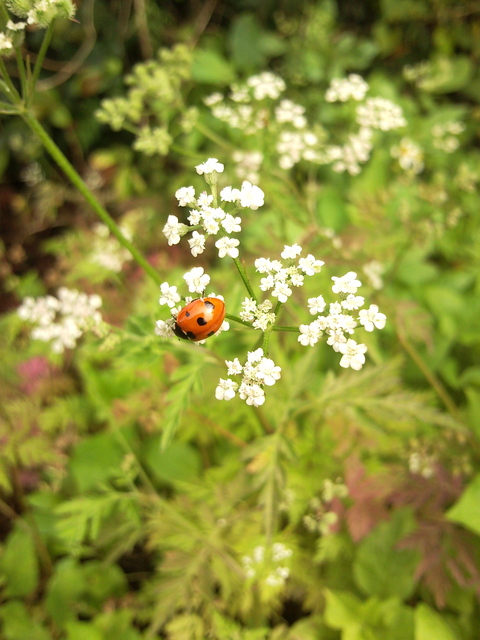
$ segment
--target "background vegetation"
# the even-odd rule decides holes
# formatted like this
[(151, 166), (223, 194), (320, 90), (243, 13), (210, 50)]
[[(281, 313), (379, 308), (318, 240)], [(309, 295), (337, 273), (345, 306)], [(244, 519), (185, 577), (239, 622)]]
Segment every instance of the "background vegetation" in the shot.
[[(0, 346), (0, 628), (5, 640), (135, 640), (158, 637), (173, 640), (477, 640), (480, 636), (480, 317), (479, 134), (480, 108), (480, 9), (478, 3), (451, 0), (176, 2), (81, 0), (75, 21), (57, 20), (32, 105), (33, 112), (99, 200), (157, 272), (157, 283), (97, 227), (98, 218), (21, 118), (3, 114), (0, 128), (1, 286)], [(274, 257), (295, 241), (326, 262), (325, 291), (330, 277), (354, 270), (365, 283), (368, 297), (388, 316), (385, 330), (361, 338), (369, 347), (366, 366), (359, 372), (339, 369), (337, 354), (324, 344), (301, 348), (295, 334), (278, 332), (271, 339), (271, 356), (282, 368), (282, 376), (258, 410), (238, 400), (216, 402), (214, 389), (225, 370), (223, 362), (257, 347), (257, 334), (238, 325), (202, 347), (155, 337), (160, 282), (179, 283), (184, 272), (202, 263), (234, 315), (246, 293), (235, 271), (211, 249), (195, 260), (183, 244), (169, 247), (161, 231), (169, 214), (180, 215), (174, 192), (182, 186), (206, 187), (193, 167), (211, 156), (226, 164), (225, 184), (239, 184), (237, 152), (262, 152), (257, 184), (265, 191), (265, 208), (248, 214), (241, 237), (246, 268), (258, 257)], [(331, 80), (356, 72), (369, 82), (371, 93), (400, 104), (407, 124), (401, 131), (379, 133), (370, 158), (356, 175), (301, 160), (288, 170), (280, 169), (273, 122), (252, 135), (215, 118), (203, 99), (269, 69), (286, 81), (285, 97), (303, 105), (311, 126), (343, 142), (353, 123), (353, 109), (324, 101)], [(85, 335), (74, 349), (54, 354), (48, 344), (35, 340), (15, 310), (23, 299), (56, 292), (62, 286), (103, 297), (102, 316), (113, 327), (106, 336)], [(285, 311), (285, 325), (307, 322), (300, 293)], [(45, 30), (30, 30), (21, 53), (35, 61)], [(419, 153), (404, 167), (398, 149), (406, 137)], [(95, 252), (118, 255), (119, 271), (94, 259)], [(125, 97), (123, 116), (108, 111), (108, 99)], [(162, 132), (153, 144), (144, 127)], [(15, 83), (15, 60), (5, 60)], [(165, 432), (173, 436), (167, 448), (160, 446)]]

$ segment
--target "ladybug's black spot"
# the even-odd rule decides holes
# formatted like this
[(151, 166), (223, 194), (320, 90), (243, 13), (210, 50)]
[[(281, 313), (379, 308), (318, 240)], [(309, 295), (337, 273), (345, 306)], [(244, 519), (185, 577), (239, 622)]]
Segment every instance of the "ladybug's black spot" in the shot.
[(188, 337), (182, 329), (175, 323), (174, 327), (173, 328), (174, 334), (178, 337), (182, 339), (188, 339)]
[(213, 331), (211, 331), (208, 335), (207, 337), (210, 337), (214, 335), (216, 333)]
[(187, 338), (191, 340), (195, 340), (196, 338), (195, 334), (193, 332), (187, 331), (186, 334)]
[(203, 316), (199, 316), (196, 321), (199, 326), (204, 326), (208, 323), (207, 322)]
[(190, 317), (190, 315), (191, 315), (189, 311), (186, 311), (185, 313), (186, 317)]

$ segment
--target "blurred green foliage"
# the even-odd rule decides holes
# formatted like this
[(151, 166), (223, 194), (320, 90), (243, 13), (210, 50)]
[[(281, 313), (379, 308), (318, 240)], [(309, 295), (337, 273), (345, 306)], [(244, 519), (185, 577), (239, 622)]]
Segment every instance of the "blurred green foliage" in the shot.
[[(360, 372), (339, 371), (337, 357), (324, 345), (301, 351), (294, 335), (280, 333), (271, 341), (272, 357), (282, 368), (282, 381), (270, 389), (264, 411), (254, 411), (239, 401), (216, 402), (213, 394), (225, 360), (255, 347), (255, 336), (237, 326), (204, 348), (156, 339), (158, 288), (129, 261), (117, 273), (91, 259), (97, 240), (94, 216), (19, 119), (2, 116), (0, 132), (1, 212), (0, 272), (5, 303), (0, 321), (0, 543), (1, 632), (6, 640), (135, 640), (162, 637), (172, 640), (476, 640), (480, 635), (480, 366), (480, 227), (479, 223), (480, 15), (477, 5), (459, 0), (320, 1), (316, 2), (123, 3), (87, 0), (79, 3), (77, 21), (57, 22), (33, 106), (39, 119), (114, 218), (129, 223), (134, 240), (165, 280), (177, 283), (194, 262), (181, 246), (168, 248), (161, 231), (169, 213), (177, 213), (174, 191), (185, 184), (205, 187), (192, 168), (210, 155), (226, 163), (226, 181), (235, 182), (233, 153), (260, 149), (266, 157), (258, 180), (267, 197), (265, 210), (249, 217), (242, 238), (248, 267), (256, 256), (277, 256), (285, 244), (297, 242), (326, 261), (325, 288), (331, 276), (375, 262), (383, 267), (381, 288), (369, 284), (369, 296), (389, 317), (383, 334), (364, 334), (371, 362)], [(389, 152), (396, 139), (387, 131), (358, 177), (300, 161), (289, 173), (279, 171), (271, 124), (253, 137), (214, 118), (202, 100), (267, 68), (287, 82), (289, 98), (304, 105), (311, 121), (343, 140), (352, 117), (323, 100), (330, 81), (356, 71), (368, 80), (372, 93), (400, 103), (407, 121), (405, 135), (422, 147), (425, 169), (417, 174), (403, 170)], [(86, 337), (75, 351), (60, 355), (30, 339), (14, 309), (21, 299), (54, 291), (63, 284), (103, 296), (105, 317), (117, 330), (106, 338)], [(208, 251), (203, 262), (232, 310), (238, 310), (244, 291), (225, 264)], [(274, 542), (292, 549), (287, 580), (278, 587), (270, 582)], [(140, 129), (162, 130), (156, 149), (138, 145)], [(116, 127), (103, 100), (122, 100), (125, 119)], [(29, 31), (22, 55), (38, 53), (42, 31)], [(298, 304), (285, 311), (289, 325), (306, 321)], [(465, 128), (453, 135), (448, 127), (460, 121)], [(305, 294), (318, 296), (318, 289), (308, 283)]]

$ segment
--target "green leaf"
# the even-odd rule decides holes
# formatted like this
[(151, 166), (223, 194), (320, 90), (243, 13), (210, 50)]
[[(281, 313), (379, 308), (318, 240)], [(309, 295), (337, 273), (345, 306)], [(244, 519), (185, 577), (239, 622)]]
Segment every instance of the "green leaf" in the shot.
[(70, 462), (70, 470), (79, 487), (80, 491), (87, 491), (96, 485), (118, 474), (118, 470), (124, 457), (125, 453), (114, 434), (110, 433), (103, 433), (89, 437), (78, 444), (74, 450)]
[(325, 612), (325, 620), (328, 625), (334, 628), (344, 630), (353, 627), (360, 626), (362, 621), (361, 610), (362, 602), (353, 594), (346, 591), (337, 591), (326, 589), (325, 592), (326, 603)]
[(171, 377), (173, 383), (175, 383), (170, 390), (167, 397), (169, 404), (164, 414), (162, 426), (163, 430), (161, 442), (161, 447), (164, 451), (171, 442), (179, 425), (181, 417), (190, 404), (190, 397), (194, 390), (198, 389), (201, 385), (201, 371), (204, 365), (204, 361), (199, 358), (190, 364), (179, 367)]
[(165, 449), (161, 448), (160, 440), (161, 436), (155, 436), (149, 440), (145, 446), (145, 460), (152, 474), (158, 479), (168, 482), (173, 482), (179, 480), (191, 480), (198, 475), (201, 465), (198, 452), (192, 447), (187, 444), (180, 442), (174, 442)]
[(460, 640), (460, 636), (451, 628), (442, 616), (426, 604), (422, 603), (415, 608), (415, 640)]
[(4, 548), (4, 552), (0, 562), (0, 566), (5, 578), (6, 585), (4, 591), (4, 595), (9, 597), (16, 596), (27, 596), (33, 593), (38, 583), (39, 569), (34, 540), (25, 522), (19, 520), (8, 537)]
[(100, 630), (96, 629), (92, 623), (74, 621), (67, 623), (66, 627), (67, 635), (67, 640), (107, 640), (107, 639)]
[(415, 588), (415, 580), (414, 573), (419, 559), (416, 551), (408, 549), (397, 549), (397, 543), (416, 527), (411, 513), (407, 508), (394, 513), (390, 521), (379, 524), (359, 545), (353, 568), (355, 580), (359, 587), (364, 593), (382, 598), (388, 598), (394, 596), (404, 599), (409, 597)]
[(8, 601), (0, 607), (0, 619), (2, 622), (2, 639), (7, 640), (51, 640), (51, 636), (49, 632), (37, 622), (32, 619), (31, 613), (22, 602), (14, 601)]
[(470, 484), (467, 487), (459, 499), (449, 510), (445, 516), (450, 520), (458, 523), (469, 529), (475, 533), (480, 535), (480, 474), (477, 474)]
[(286, 45), (278, 36), (263, 29), (255, 14), (246, 13), (242, 13), (233, 21), (229, 38), (229, 45), (233, 60), (236, 68), (243, 70), (253, 70), (261, 67), (265, 65), (268, 57), (281, 55), (285, 51)]
[(194, 82), (222, 86), (228, 85), (234, 81), (235, 77), (232, 65), (218, 53), (212, 50), (207, 50), (195, 49), (193, 53), (192, 78)]

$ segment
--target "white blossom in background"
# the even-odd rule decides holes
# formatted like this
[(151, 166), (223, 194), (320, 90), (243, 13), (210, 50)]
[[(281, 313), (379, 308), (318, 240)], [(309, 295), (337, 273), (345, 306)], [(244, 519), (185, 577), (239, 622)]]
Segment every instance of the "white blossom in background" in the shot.
[(52, 350), (57, 353), (61, 353), (66, 349), (74, 348), (79, 338), (88, 330), (98, 330), (102, 323), (101, 313), (97, 310), (102, 306), (102, 299), (97, 295), (88, 295), (82, 292), (61, 287), (58, 292), (57, 297), (49, 296), (35, 298), (27, 297), (17, 311), (21, 319), (36, 325), (32, 331), (32, 338), (51, 343)]
[(326, 93), (325, 98), (327, 102), (345, 102), (351, 99), (356, 101), (360, 101), (364, 99), (366, 94), (369, 89), (369, 86), (362, 77), (357, 74), (351, 74), (345, 79), (333, 79)]
[(305, 115), (305, 108), (287, 99), (283, 99), (275, 109), (275, 117), (277, 122), (282, 124), (286, 123), (290, 123), (297, 129), (304, 129), (307, 125), (307, 121)]
[(356, 119), (358, 124), (362, 127), (377, 129), (383, 131), (387, 131), (406, 126), (406, 121), (403, 115), (402, 109), (391, 101), (381, 97), (372, 97), (366, 99), (365, 103), (358, 105), (356, 109)]
[[(116, 273), (120, 272), (124, 264), (132, 259), (129, 251), (119, 243), (117, 239), (110, 235), (108, 227), (102, 223), (97, 223), (93, 229), (94, 235), (92, 252), (90, 258), (93, 262), (107, 269)], [(128, 240), (132, 240), (133, 234), (129, 225), (123, 223), (119, 225), (123, 236)]]
[(424, 156), (422, 148), (410, 139), (403, 137), (398, 144), (392, 147), (390, 152), (392, 156), (397, 159), (400, 166), (403, 170), (416, 175), (422, 172), (424, 168)]
[(255, 100), (262, 100), (266, 98), (269, 98), (273, 100), (277, 99), (285, 89), (286, 87), (284, 80), (280, 77), (270, 72), (263, 72), (258, 75), (249, 77), (246, 82), (247, 86), (253, 89), (253, 96)]
[(437, 124), (432, 127), (433, 145), (434, 147), (447, 153), (452, 153), (457, 150), (460, 144), (458, 137), (465, 129), (465, 125), (461, 122), (457, 121), (453, 121), (442, 124)]
[(262, 545), (256, 546), (250, 555), (246, 555), (242, 557), (242, 563), (245, 573), (247, 580), (263, 581), (265, 585), (277, 589), (282, 587), (290, 574), (290, 561), (293, 555), (292, 549), (279, 542), (273, 544), (271, 550)]
[(379, 261), (373, 260), (363, 266), (363, 271), (369, 281), (369, 283), (373, 288), (377, 290), (382, 289), (384, 285), (382, 277), (384, 271), (384, 267)]
[(236, 164), (235, 169), (235, 173), (240, 179), (249, 181), (250, 183), (255, 184), (259, 181), (259, 170), (263, 160), (263, 154), (258, 151), (240, 151), (238, 150), (233, 153), (232, 158)]

